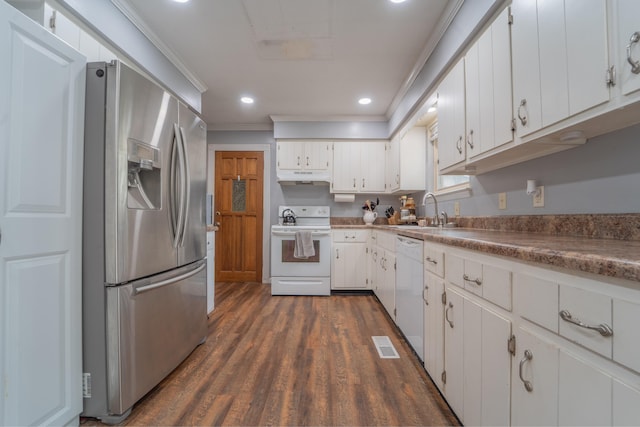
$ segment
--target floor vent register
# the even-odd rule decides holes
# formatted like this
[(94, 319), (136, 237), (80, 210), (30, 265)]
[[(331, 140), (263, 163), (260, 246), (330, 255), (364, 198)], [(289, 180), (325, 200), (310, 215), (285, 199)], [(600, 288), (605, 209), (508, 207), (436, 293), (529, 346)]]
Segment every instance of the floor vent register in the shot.
[(388, 336), (372, 336), (372, 339), (377, 350), (380, 358), (386, 359), (389, 358), (399, 358), (399, 355), (396, 350)]

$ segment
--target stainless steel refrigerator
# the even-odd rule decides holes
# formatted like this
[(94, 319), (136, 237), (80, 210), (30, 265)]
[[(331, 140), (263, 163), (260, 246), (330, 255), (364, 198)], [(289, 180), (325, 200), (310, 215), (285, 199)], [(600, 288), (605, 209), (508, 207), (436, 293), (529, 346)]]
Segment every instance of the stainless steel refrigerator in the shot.
[(86, 98), (83, 235), (83, 368), (84, 416), (97, 417), (108, 423), (117, 423), (129, 414), (132, 406), (184, 360), (207, 336), (206, 318), (206, 128), (203, 121), (162, 87), (120, 62), (87, 64)]

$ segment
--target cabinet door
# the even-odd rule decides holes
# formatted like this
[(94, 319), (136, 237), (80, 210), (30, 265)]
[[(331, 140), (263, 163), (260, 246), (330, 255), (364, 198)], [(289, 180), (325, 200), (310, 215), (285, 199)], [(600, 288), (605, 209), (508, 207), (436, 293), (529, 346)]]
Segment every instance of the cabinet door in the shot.
[(346, 142), (336, 142), (333, 146), (333, 163), (332, 186), (332, 191), (337, 192), (349, 192), (353, 193), (358, 191), (357, 182), (360, 167), (359, 148), (358, 143), (345, 141)]
[(476, 153), (486, 152), (494, 147), (494, 92), (493, 69), (493, 60), (492, 37), (491, 28), (489, 28), (483, 34), (478, 41), (478, 54), (479, 58), (478, 69), (480, 107), (479, 116), (479, 134), (474, 145), (474, 149)]
[(0, 406), (0, 425), (78, 425), (82, 404), (82, 299), (82, 188), (86, 60), (84, 56), (5, 2), (0, 2), (0, 56), (4, 58), (0, 73), (0, 227), (2, 233), (0, 249), (0, 375), (2, 379), (2, 402)]
[(507, 348), (507, 343), (511, 335), (511, 321), (486, 308), (482, 309), (482, 349), (481, 353), (482, 365), (481, 371), (482, 385), (481, 393), (482, 409), (482, 417), (480, 425), (489, 426), (510, 425), (511, 356)]
[(482, 386), (483, 362), (482, 353), (483, 347), (488, 344), (483, 342), (482, 335), (482, 308), (476, 303), (466, 298), (463, 298), (463, 368), (461, 373), (463, 378), (463, 414), (462, 418), (465, 425), (473, 425), (477, 426), (482, 425), (482, 405), (483, 401)]
[(537, 0), (513, 0), (511, 8), (513, 19), (513, 24), (511, 30), (512, 54), (513, 86), (514, 110), (517, 120), (516, 132), (521, 137), (542, 128), (542, 109), (540, 88), (541, 84), (538, 31)]
[(427, 129), (424, 127), (414, 127), (406, 133), (400, 142), (399, 151), (399, 184), (402, 191), (412, 192), (425, 190), (425, 176), (427, 160), (426, 150), (427, 144)]
[[(623, 95), (628, 95), (640, 89), (640, 74), (632, 73), (632, 68), (627, 59), (626, 47), (629, 45), (631, 37), (635, 32), (640, 31), (640, 26), (638, 22), (638, 16), (640, 16), (640, 3), (636, 0), (617, 0), (614, 4), (616, 11), (616, 32), (615, 36), (616, 48), (616, 56), (619, 60), (616, 68)], [(640, 43), (634, 43), (631, 48), (631, 54), (634, 61), (640, 60)]]
[(494, 129), (492, 141), (484, 143), (483, 148), (487, 146), (487, 150), (513, 141), (512, 118), (513, 120), (513, 101), (511, 57), (511, 40), (509, 18), (509, 10), (505, 9), (491, 26), (492, 44), (492, 74), (493, 82), (492, 86), (493, 90), (493, 125)]
[(588, 426), (589, 425), (598, 426), (611, 425), (612, 405), (612, 380), (611, 376), (583, 361), (568, 352), (560, 350), (558, 383), (559, 405), (558, 424), (563, 426), (570, 425)]
[(328, 170), (330, 167), (331, 149), (331, 145), (329, 142), (317, 141), (311, 141), (304, 143), (303, 169), (310, 170)]
[(395, 275), (396, 271), (396, 258), (395, 254), (385, 250), (384, 277), (385, 294), (387, 301), (388, 311), (395, 322), (396, 316), (395, 306), (396, 308), (395, 295), (396, 279)]
[[(538, 30), (541, 80), (542, 125), (547, 126), (569, 116), (568, 72), (566, 39), (565, 34), (565, 20), (564, 1), (552, 0), (538, 0)], [(534, 51), (527, 54), (535, 54)]]
[(465, 129), (465, 105), (464, 82), (464, 60), (460, 60), (449, 73), (441, 83), (438, 89), (438, 145), (439, 167), (442, 170), (464, 162), (466, 154), (464, 141)]
[(467, 155), (470, 159), (480, 153), (481, 130), (480, 123), (481, 99), (480, 95), (479, 56), (479, 48), (480, 40), (472, 45), (465, 56), (465, 89), (466, 99), (465, 106)]
[[(512, 364), (512, 376), (513, 380), (512, 393), (512, 425), (527, 425), (534, 426), (558, 424), (558, 347), (552, 343), (521, 326), (516, 333), (517, 352)], [(525, 381), (529, 381), (530, 389), (526, 388)]]
[(444, 291), (444, 280), (429, 273), (425, 272), (425, 280), (424, 299), (425, 303), (424, 322), (424, 358), (425, 368), (438, 388), (443, 392), (442, 374), (444, 370), (444, 305), (442, 301), (442, 295)]
[(362, 271), (353, 266), (366, 265), (366, 243), (339, 243), (333, 242), (332, 273), (332, 288), (356, 289), (367, 287), (366, 276)]
[(385, 191), (385, 141), (365, 141), (359, 143), (360, 147), (360, 168), (359, 166), (360, 175), (358, 185), (360, 192), (373, 193), (381, 193)]
[(445, 365), (446, 379), (444, 387), (444, 393), (447, 400), (454, 412), (462, 419), (463, 423), (467, 422), (463, 418), (463, 387), (464, 383), (463, 370), (464, 366), (463, 353), (463, 344), (464, 340), (463, 329), (464, 327), (463, 320), (464, 298), (451, 287), (447, 286), (446, 296), (447, 300), (445, 311)]
[(387, 144), (386, 157), (386, 188), (387, 192), (392, 192), (400, 189), (400, 140), (396, 138)]
[(304, 143), (297, 141), (278, 141), (277, 146), (277, 165), (279, 169), (288, 170), (298, 170), (302, 169), (304, 158)]
[(618, 299), (613, 299), (613, 325), (614, 329), (613, 342), (613, 359), (617, 362), (637, 372), (640, 372), (640, 328), (637, 327), (640, 325), (640, 303)]
[(630, 426), (637, 425), (640, 419), (640, 405), (637, 403), (640, 402), (640, 389), (634, 388), (616, 379), (613, 380), (612, 411), (612, 426)]
[(565, 17), (568, 73), (569, 115), (573, 115), (605, 102), (609, 100), (609, 88), (603, 75), (609, 66), (609, 59), (607, 43), (607, 15), (606, 0), (565, 0)]

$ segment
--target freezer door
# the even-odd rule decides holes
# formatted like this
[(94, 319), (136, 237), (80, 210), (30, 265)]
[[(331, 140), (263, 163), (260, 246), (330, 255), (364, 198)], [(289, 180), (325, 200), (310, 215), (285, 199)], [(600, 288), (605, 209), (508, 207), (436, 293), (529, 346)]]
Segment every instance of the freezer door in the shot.
[(172, 202), (170, 192), (172, 158), (175, 154), (176, 129), (178, 121), (178, 102), (170, 94), (154, 83), (125, 65), (118, 62), (107, 66), (107, 91), (105, 135), (105, 221), (106, 283), (117, 284), (169, 270), (177, 266), (177, 251), (171, 219)]
[(206, 295), (206, 263), (204, 260), (170, 272), (127, 285), (107, 287), (107, 340), (108, 406), (110, 415), (122, 414), (174, 369), (206, 338), (207, 330)]
[(186, 167), (189, 183), (187, 187), (188, 195), (186, 199), (187, 205), (185, 215), (184, 234), (180, 241), (178, 249), (178, 265), (183, 265), (206, 257), (206, 155), (206, 124), (195, 114), (186, 107), (180, 103), (179, 110), (180, 129), (186, 150)]

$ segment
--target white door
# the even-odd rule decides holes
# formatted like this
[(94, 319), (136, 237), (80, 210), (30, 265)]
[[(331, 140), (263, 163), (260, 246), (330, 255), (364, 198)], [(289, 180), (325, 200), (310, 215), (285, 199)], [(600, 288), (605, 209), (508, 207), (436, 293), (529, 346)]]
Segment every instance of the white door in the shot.
[(640, 31), (640, 25), (637, 18), (640, 14), (640, 3), (636, 0), (619, 0), (614, 3), (616, 12), (615, 16), (616, 22), (616, 31), (615, 46), (618, 59), (617, 70), (622, 93), (628, 95), (640, 89), (640, 74), (632, 73), (632, 67), (627, 58), (627, 46), (631, 44), (630, 54), (633, 62), (640, 60), (640, 42), (629, 43), (634, 33)]
[(295, 141), (279, 141), (277, 144), (277, 165), (280, 170), (298, 170), (302, 169), (304, 150), (304, 143)]
[(3, 384), (0, 425), (56, 425), (77, 424), (82, 407), (81, 378), (81, 257), (83, 130), (85, 81), (85, 58), (78, 52), (4, 2), (0, 2), (0, 56), (4, 59), (0, 71), (0, 234), (0, 375)]
[(329, 160), (331, 156), (331, 145), (329, 142), (317, 141), (313, 141), (304, 143), (304, 157), (303, 168), (307, 170), (329, 170), (330, 161)]
[(360, 147), (360, 191), (370, 193), (383, 193), (385, 190), (385, 142), (381, 141), (365, 141), (359, 143)]
[(349, 192), (353, 193), (358, 191), (357, 182), (357, 178), (359, 175), (359, 158), (360, 154), (358, 142), (343, 141), (334, 143), (333, 148), (333, 174), (332, 191), (337, 192)]

